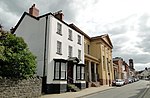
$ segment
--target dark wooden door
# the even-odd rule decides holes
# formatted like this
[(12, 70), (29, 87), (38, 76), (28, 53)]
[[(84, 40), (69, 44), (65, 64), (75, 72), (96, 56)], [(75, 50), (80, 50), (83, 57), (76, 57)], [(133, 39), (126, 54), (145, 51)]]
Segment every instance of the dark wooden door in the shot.
[(67, 73), (67, 82), (72, 84), (73, 82), (73, 66), (74, 66), (72, 62), (68, 62)]

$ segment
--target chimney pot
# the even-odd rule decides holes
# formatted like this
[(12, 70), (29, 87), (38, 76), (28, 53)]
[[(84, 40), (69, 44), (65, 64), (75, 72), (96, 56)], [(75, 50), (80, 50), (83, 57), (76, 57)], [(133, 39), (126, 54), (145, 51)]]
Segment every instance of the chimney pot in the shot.
[(36, 17), (39, 16), (39, 9), (36, 8), (34, 3), (30, 9), (29, 7), (29, 14)]
[(61, 20), (65, 19), (64, 18), (64, 13), (63, 15), (62, 10), (59, 11), (55, 13), (54, 14), (55, 17)]

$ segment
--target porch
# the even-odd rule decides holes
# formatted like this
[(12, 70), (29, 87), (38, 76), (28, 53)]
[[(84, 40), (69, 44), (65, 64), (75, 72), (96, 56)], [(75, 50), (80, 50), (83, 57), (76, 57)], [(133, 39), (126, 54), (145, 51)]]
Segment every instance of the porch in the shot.
[(86, 87), (96, 87), (100, 86), (100, 81), (99, 74), (98, 69), (99, 71), (98, 65), (100, 65), (96, 62), (90, 60), (86, 60), (85, 58), (85, 66), (86, 64), (85, 69), (85, 75)]

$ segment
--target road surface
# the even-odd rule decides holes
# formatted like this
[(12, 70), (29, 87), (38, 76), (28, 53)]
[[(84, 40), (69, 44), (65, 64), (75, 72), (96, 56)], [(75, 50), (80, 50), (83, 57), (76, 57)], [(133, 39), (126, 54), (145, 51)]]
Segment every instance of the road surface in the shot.
[(112, 89), (100, 92), (90, 95), (82, 97), (83, 98), (150, 98), (150, 92), (149, 85), (149, 81), (143, 80), (142, 80), (129, 84), (125, 85), (121, 87), (116, 87)]

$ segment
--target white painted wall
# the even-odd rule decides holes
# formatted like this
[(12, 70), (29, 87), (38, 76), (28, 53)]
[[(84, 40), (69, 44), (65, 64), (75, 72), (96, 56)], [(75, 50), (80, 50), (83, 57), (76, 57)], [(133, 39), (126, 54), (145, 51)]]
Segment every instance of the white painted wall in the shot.
[[(50, 17), (49, 23), (50, 21), (49, 30), (49, 41), (48, 58), (48, 66), (47, 70), (48, 74), (47, 73), (48, 80), (47, 78), (47, 83), (54, 83), (57, 81), (53, 81), (54, 75), (54, 63), (53, 59), (55, 58), (56, 59), (66, 59), (67, 61), (68, 57), (68, 47), (69, 45), (73, 47), (73, 55), (71, 56), (76, 57), (78, 57), (78, 49), (82, 50), (81, 51), (81, 62), (79, 63), (84, 63), (84, 36), (72, 29), (52, 16), (50, 14), (49, 19)], [(57, 48), (57, 41), (63, 42), (62, 43), (62, 55), (60, 55), (56, 54)], [(57, 31), (57, 23), (58, 21), (61, 25), (62, 23), (62, 36), (56, 33)], [(72, 35), (73, 41), (68, 40), (68, 29), (71, 29), (72, 31), (73, 37)], [(77, 44), (78, 37), (77, 39), (78, 34), (79, 35), (81, 36), (81, 45)], [(76, 72), (75, 67), (74, 70), (74, 77), (75, 79)]]
[(42, 25), (45, 23), (45, 20), (40, 19), (42, 20), (39, 21), (27, 15), (26, 14), (24, 18), (16, 30), (15, 33), (18, 36), (23, 37), (23, 38), (27, 44), (31, 52), (35, 55), (36, 55), (37, 59), (37, 75), (42, 76), (43, 74), (43, 68), (44, 52), (44, 26), (46, 25)]
[[(53, 59), (55, 58), (62, 59), (68, 59), (68, 47), (69, 45), (73, 47), (73, 57), (78, 57), (78, 49), (82, 50), (81, 51), (81, 59), (80, 63), (84, 63), (84, 36), (74, 30), (70, 28), (66, 25), (55, 18), (53, 16), (49, 15), (48, 17), (47, 32), (48, 30), (47, 37), (47, 48), (46, 63), (46, 67), (47, 83), (67, 83), (67, 81), (53, 81), (54, 77), (54, 63)], [(37, 56), (37, 73), (39, 76), (43, 76), (44, 57), (44, 53), (45, 37), (45, 32), (46, 18), (44, 17), (40, 18), (40, 20), (37, 20), (27, 15), (26, 14), (23, 20), (20, 24), (18, 28), (16, 30), (15, 34), (24, 38), (25, 42), (28, 44), (29, 48), (33, 54)], [(57, 41), (63, 42), (62, 43), (62, 55), (60, 55), (56, 54), (57, 48)], [(62, 25), (62, 36), (56, 33), (57, 29), (57, 22), (61, 23)], [(72, 31), (73, 37), (72, 35), (73, 41), (68, 40), (68, 29), (71, 29)], [(81, 36), (81, 45), (77, 44), (78, 37), (77, 39), (78, 34), (79, 35)], [(76, 76), (76, 68), (74, 68), (74, 76)], [(75, 80), (74, 81), (75, 83)]]

